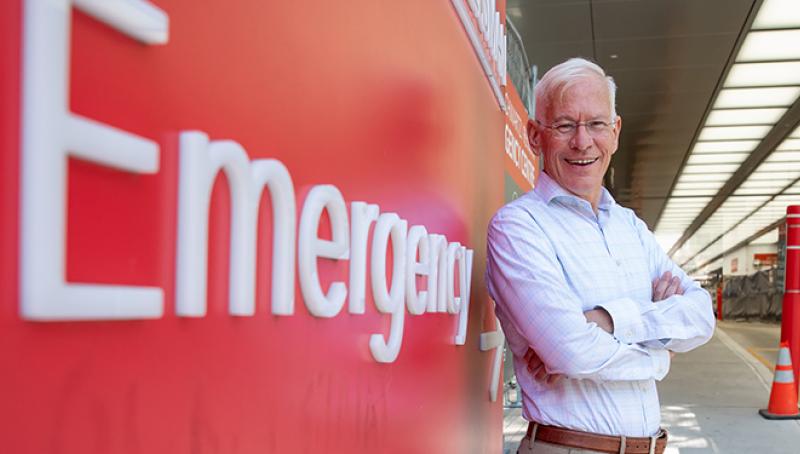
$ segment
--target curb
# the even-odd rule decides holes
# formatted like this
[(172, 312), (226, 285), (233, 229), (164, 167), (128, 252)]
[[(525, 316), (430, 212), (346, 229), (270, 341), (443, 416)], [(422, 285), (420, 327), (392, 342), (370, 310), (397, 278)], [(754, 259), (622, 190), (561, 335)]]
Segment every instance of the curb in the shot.
[(764, 365), (756, 359), (740, 345), (734, 340), (721, 328), (717, 326), (715, 331), (715, 335), (722, 343), (743, 360), (748, 367), (752, 370), (764, 387), (767, 397), (769, 394), (773, 379), (772, 372)]

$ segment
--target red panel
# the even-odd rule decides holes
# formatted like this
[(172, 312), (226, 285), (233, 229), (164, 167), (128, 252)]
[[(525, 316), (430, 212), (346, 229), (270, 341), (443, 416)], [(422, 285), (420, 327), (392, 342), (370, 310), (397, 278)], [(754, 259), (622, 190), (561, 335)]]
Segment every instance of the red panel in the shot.
[[(458, 19), (448, 1), (265, 2), (261, 0), (231, 2), (157, 1), (170, 17), (170, 40), (166, 46), (144, 46), (76, 10), (72, 17), (70, 110), (160, 142), (160, 172), (153, 176), (133, 175), (72, 159), (67, 194), (68, 205), (67, 280), (74, 282), (101, 282), (157, 286), (165, 289), (165, 316), (158, 320), (109, 322), (26, 322), (18, 316), (19, 123), (21, 3), (15, 0), (0, 3), (0, 216), (0, 434), (2, 452), (314, 452), (498, 452), (502, 444), (502, 407), (487, 398), (493, 352), (479, 352), (478, 337), (486, 318), (491, 319), (483, 282), (485, 226), (502, 199), (503, 119)], [(402, 352), (394, 364), (377, 364), (366, 349), (369, 334), (388, 331), (388, 317), (378, 314), (369, 299), (365, 316), (343, 312), (333, 319), (316, 319), (306, 311), (298, 287), (295, 316), (273, 317), (268, 302), (271, 253), (271, 221), (265, 215), (259, 227), (258, 299), (256, 316), (236, 319), (227, 313), (229, 207), (227, 181), (218, 178), (211, 204), (208, 316), (196, 320), (174, 315), (177, 190), (177, 132), (189, 129), (205, 130), (212, 139), (234, 139), (244, 146), (251, 158), (280, 158), (294, 179), (300, 209), (304, 190), (314, 184), (335, 183), (348, 201), (364, 200), (476, 250), (469, 335), (465, 346), (450, 345), (455, 317), (441, 314), (407, 315)], [(344, 266), (324, 268), (323, 282), (348, 274)]]
[(504, 167), (506, 172), (524, 192), (532, 189), (535, 178), (538, 178), (538, 160), (531, 149), (527, 134), (528, 114), (524, 104), (512, 83), (509, 83), (506, 89), (506, 97), (509, 107), (509, 113), (506, 117), (506, 134), (512, 134), (505, 139), (511, 143), (505, 143), (506, 153)]

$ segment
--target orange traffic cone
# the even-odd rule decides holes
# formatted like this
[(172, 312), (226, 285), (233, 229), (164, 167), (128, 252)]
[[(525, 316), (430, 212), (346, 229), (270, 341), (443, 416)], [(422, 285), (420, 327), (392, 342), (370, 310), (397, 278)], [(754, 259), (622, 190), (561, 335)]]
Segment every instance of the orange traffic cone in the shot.
[(800, 412), (798, 409), (798, 391), (794, 379), (790, 353), (788, 342), (781, 342), (772, 389), (767, 410), (762, 409), (758, 411), (760, 415), (767, 419), (800, 419)]

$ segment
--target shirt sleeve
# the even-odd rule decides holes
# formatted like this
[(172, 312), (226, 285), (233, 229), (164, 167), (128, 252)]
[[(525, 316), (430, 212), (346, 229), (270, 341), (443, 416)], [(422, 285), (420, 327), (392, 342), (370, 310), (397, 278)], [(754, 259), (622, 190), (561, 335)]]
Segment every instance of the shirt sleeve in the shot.
[[(658, 302), (644, 302), (640, 304), (632, 300), (617, 300), (600, 305), (608, 311), (614, 321), (614, 335), (625, 343), (637, 343), (656, 348), (660, 347), (679, 352), (688, 351), (701, 345), (708, 341), (713, 333), (715, 322), (710, 295), (693, 280), (667, 256), (643, 221), (631, 214), (634, 220), (636, 229), (648, 257), (652, 280), (656, 279), (669, 270), (673, 276), (679, 276), (684, 291), (683, 295), (675, 295)], [(639, 311), (630, 311), (633, 306), (637, 307)]]
[(662, 348), (653, 348), (641, 345), (623, 343), (593, 323), (587, 322), (582, 310), (582, 303), (568, 285), (554, 249), (544, 233), (527, 212), (504, 209), (495, 216), (490, 224), (488, 233), (487, 280), (490, 294), (497, 304), (506, 331), (513, 329), (530, 345), (541, 359), (550, 374), (563, 374), (570, 378), (600, 381), (646, 380), (651, 379), (661, 380), (669, 370), (670, 360), (668, 352)]

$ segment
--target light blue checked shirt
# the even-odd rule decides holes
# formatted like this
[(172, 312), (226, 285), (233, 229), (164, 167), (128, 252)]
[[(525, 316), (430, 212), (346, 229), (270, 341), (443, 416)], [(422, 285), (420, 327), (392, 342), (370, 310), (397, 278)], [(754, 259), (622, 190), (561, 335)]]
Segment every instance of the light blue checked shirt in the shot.
[[(655, 382), (666, 375), (671, 364), (668, 350), (685, 352), (705, 343), (712, 335), (715, 323), (709, 294), (693, 281), (664, 253), (647, 227), (631, 210), (618, 205), (604, 187), (596, 215), (589, 202), (567, 192), (542, 171), (535, 189), (501, 208), (490, 223), (488, 238), (487, 277), (488, 288), (514, 357), (514, 365), (522, 393), (525, 418), (544, 424), (610, 435), (651, 436), (657, 433), (660, 423), (659, 402)], [(684, 294), (652, 303), (652, 281), (668, 270), (681, 278)], [(567, 378), (551, 385), (536, 380), (528, 370), (523, 357), (529, 346), (533, 348), (551, 374), (564, 374)], [(608, 334), (594, 323), (588, 323), (582, 312), (599, 307), (606, 309), (614, 320), (614, 334)]]

